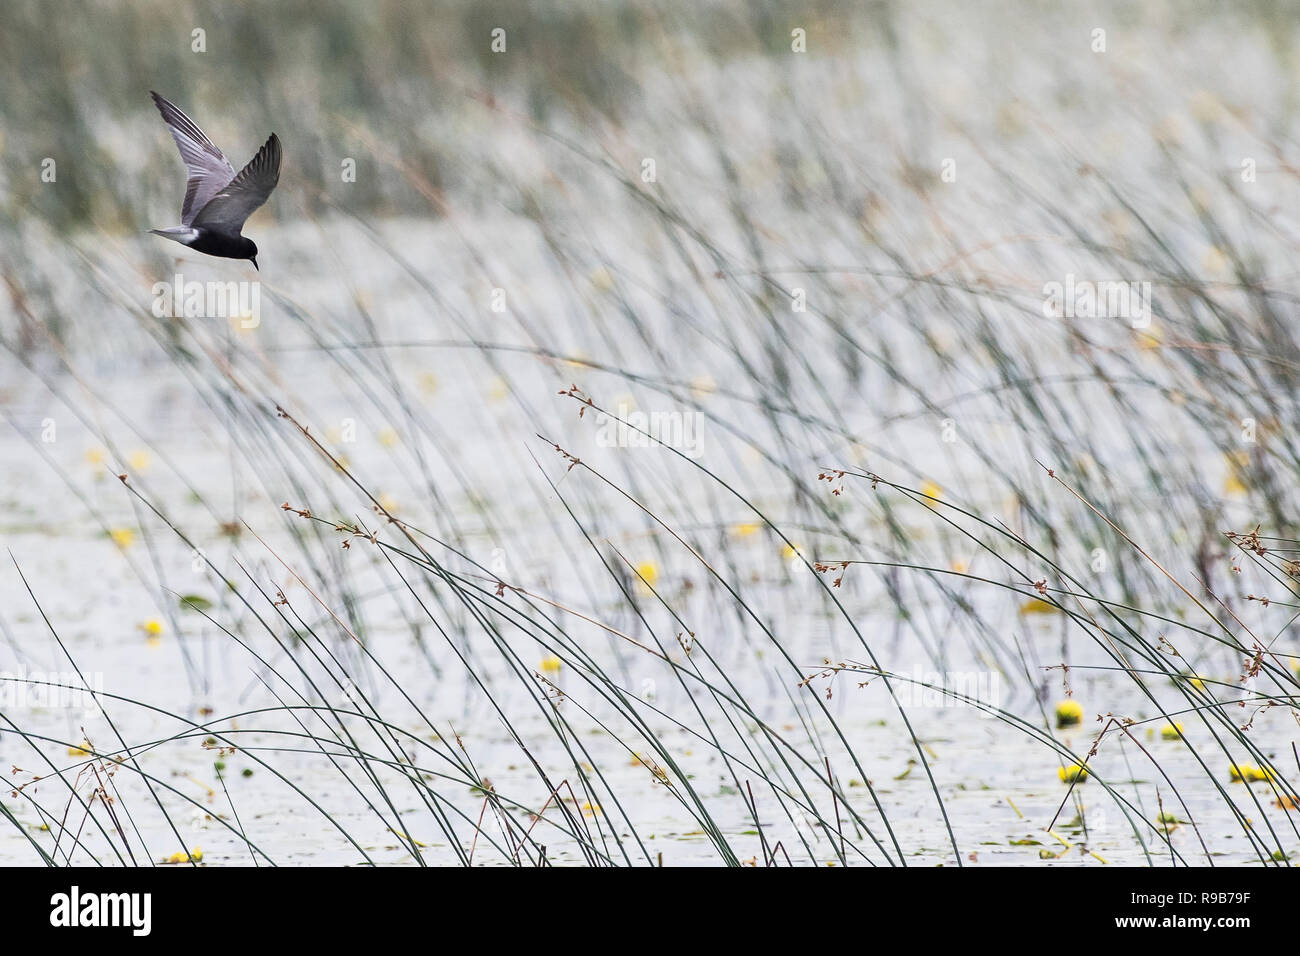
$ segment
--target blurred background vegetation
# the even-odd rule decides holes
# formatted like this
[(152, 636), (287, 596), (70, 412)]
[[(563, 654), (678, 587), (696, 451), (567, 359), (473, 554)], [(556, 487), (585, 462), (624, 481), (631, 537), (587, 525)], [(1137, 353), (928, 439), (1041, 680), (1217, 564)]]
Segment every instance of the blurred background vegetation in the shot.
[[(147, 95), (154, 87), (190, 112), (239, 167), (273, 127), (288, 146), (288, 180), (299, 185), (338, 183), (341, 158), (369, 154), (373, 145), (404, 166), (408, 176), (359, 175), (347, 198), (355, 212), (437, 214), (411, 180), (466, 198), (516, 202), (517, 191), (478, 168), (467, 151), (474, 137), (465, 125), (466, 100), (485, 96), (546, 125), (563, 118), (572, 129), (599, 119), (616, 125), (623, 114), (642, 110), (643, 63), (669, 64), (689, 46), (718, 61), (759, 52), (788, 56), (792, 26), (804, 27), (822, 52), (888, 35), (892, 4), (815, 0), (793, 11), (777, 1), (680, 6), (669, 13), (656, 5), (504, 2), (290, 2), (240, 4), (149, 0), (128, 4), (19, 1), (0, 10), (0, 80), (7, 92), (0, 103), (6, 215), (37, 215), (61, 227), (138, 228), (140, 200), (176, 178), (177, 166)], [(41, 190), (40, 161), (49, 155), (58, 161), (63, 189)], [(506, 30), (506, 54), (490, 50), (491, 30)], [(205, 30), (206, 53), (192, 52), (194, 29)], [(321, 202), (308, 188), (302, 195), (308, 204)], [(495, 178), (509, 185), (516, 172)]]
[[(361, 4), (310, 0), (240, 4), (146, 0), (131, 3), (10, 0), (0, 10), (0, 153), (3, 157), (0, 214), (11, 221), (35, 215), (60, 228), (140, 229), (142, 204), (177, 177), (178, 168), (147, 95), (154, 87), (191, 113), (239, 167), (273, 127), (287, 144), (286, 182), (310, 209), (322, 208), (321, 190), (338, 183), (341, 158), (366, 156), (401, 164), (404, 175), (370, 175), (364, 167), (346, 195), (350, 210), (380, 214), (440, 214), (427, 190), (473, 202), (522, 203), (520, 169), (494, 169), (475, 145), (485, 114), (466, 109), (473, 98), (517, 112), (551, 129), (582, 134), (664, 106), (646, 96), (646, 84), (664, 75), (684, 84), (697, 62), (724, 69), (729, 63), (790, 57), (791, 29), (803, 28), (812, 57), (870, 58), (888, 63), (894, 87), (859, 87), (862, 99), (897, 98), (904, 108), (906, 163), (929, 164), (928, 148), (942, 119), (924, 90), (928, 74), (940, 75), (945, 64), (916, 43), (915, 28), (932, 20), (939, 54), (960, 26), (945, 3), (748, 0), (694, 4), (381, 0)], [(961, 82), (977, 84), (1003, 75), (1018, 48), (1100, 21), (1117, 28), (1147, 20), (1176, 35), (1188, 24), (1229, 17), (1235, 28), (1259, 31), (1283, 62), (1293, 63), (1295, 3), (1253, 0), (1226, 9), (1211, 3), (1074, 5), (1068, 12), (1051, 3), (996, 3), (980, 5), (991, 29), (961, 42), (986, 47), (987, 77), (966, 76)], [(58, 160), (63, 189), (42, 190), (38, 171), (45, 156)], [(506, 30), (507, 54), (490, 51), (491, 30)], [(735, 73), (726, 96), (745, 97), (745, 74)], [(192, 52), (193, 30), (205, 30), (206, 53)], [(1295, 101), (1295, 70), (1288, 90)]]

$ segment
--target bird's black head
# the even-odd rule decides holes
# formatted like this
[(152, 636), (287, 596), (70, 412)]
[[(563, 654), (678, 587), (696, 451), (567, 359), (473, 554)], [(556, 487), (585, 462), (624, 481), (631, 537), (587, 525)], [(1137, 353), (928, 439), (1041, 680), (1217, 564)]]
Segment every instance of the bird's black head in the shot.
[(255, 243), (251, 240), (244, 238), (243, 254), (240, 258), (245, 258), (251, 260), (255, 268), (260, 272), (256, 259), (258, 253), (258, 249)]

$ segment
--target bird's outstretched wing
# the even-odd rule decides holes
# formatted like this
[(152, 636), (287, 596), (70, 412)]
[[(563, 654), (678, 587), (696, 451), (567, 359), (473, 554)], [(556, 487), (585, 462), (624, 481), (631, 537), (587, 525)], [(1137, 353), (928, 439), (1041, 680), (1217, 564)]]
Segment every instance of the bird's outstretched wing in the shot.
[(235, 171), (223, 154), (185, 113), (158, 93), (151, 91), (151, 95), (176, 143), (189, 175), (182, 211), (182, 223), (188, 226), (199, 211), (235, 178)]
[(236, 176), (202, 207), (194, 217), (191, 224), (238, 234), (249, 215), (264, 203), (278, 183), (282, 154), (279, 138), (273, 133), (256, 155)]

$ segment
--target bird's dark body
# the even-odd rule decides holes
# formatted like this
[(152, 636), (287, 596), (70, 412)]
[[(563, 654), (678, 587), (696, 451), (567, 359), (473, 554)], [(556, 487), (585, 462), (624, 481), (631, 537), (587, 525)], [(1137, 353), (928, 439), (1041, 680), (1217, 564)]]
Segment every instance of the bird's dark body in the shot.
[(236, 259), (253, 259), (257, 254), (257, 247), (253, 241), (245, 237), (199, 228), (197, 237), (192, 241), (184, 243), (194, 250), (212, 256)]

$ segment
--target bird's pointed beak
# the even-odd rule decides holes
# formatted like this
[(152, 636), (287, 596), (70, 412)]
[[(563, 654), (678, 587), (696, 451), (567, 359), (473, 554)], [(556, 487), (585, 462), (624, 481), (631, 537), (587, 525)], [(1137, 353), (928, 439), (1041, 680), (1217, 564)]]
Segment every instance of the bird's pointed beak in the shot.
[(250, 257), (250, 260), (253, 264), (256, 270), (260, 272), (260, 268), (257, 263), (256, 257)]

